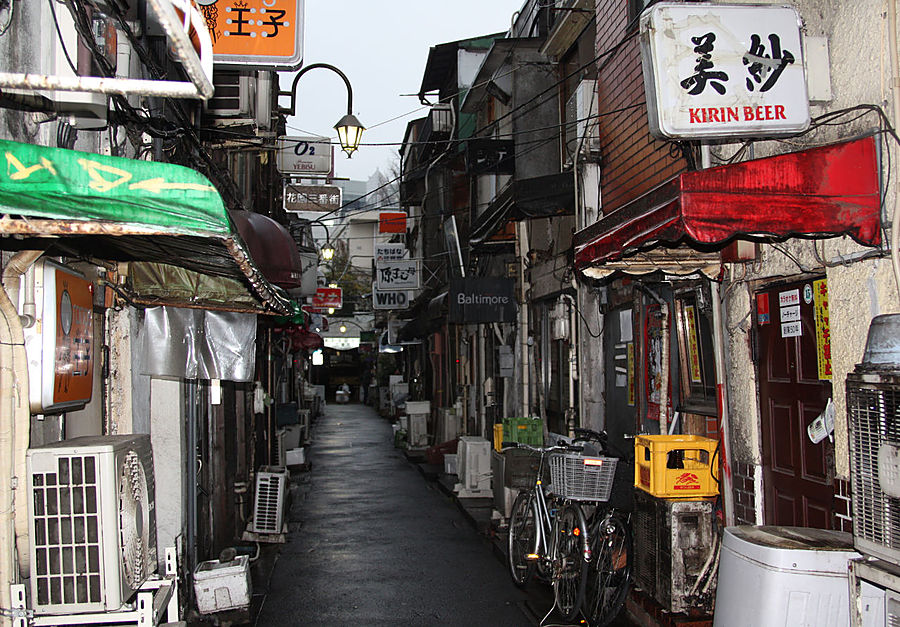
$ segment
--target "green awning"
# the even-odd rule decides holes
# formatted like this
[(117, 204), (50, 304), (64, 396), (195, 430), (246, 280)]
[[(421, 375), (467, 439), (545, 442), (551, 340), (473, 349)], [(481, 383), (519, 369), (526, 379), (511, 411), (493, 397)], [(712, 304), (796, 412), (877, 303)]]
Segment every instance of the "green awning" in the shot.
[(0, 140), (5, 168), (0, 183), (0, 204), (11, 213), (44, 218), (82, 220), (103, 220), (150, 226), (187, 234), (200, 232), (226, 234), (232, 231), (226, 209), (216, 188), (200, 173), (188, 168), (172, 164), (123, 158)]
[[(0, 233), (3, 249), (46, 249), (48, 253), (90, 259), (166, 264), (211, 277), (242, 283), (256, 302), (256, 310), (283, 313), (290, 311), (289, 299), (265, 278), (236, 230), (218, 191), (206, 177), (192, 169), (172, 164), (130, 159), (0, 140), (3, 167), (0, 171)], [(181, 303), (177, 291), (166, 297), (164, 285), (149, 290), (146, 298), (135, 292), (136, 301), (228, 309), (232, 300), (220, 296), (233, 290), (211, 290), (209, 294), (194, 294), (190, 303)]]

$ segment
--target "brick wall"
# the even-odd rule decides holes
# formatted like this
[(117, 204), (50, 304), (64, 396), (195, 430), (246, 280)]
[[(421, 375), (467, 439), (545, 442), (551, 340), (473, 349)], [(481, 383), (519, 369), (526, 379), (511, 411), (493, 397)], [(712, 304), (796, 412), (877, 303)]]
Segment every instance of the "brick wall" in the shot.
[[(755, 524), (755, 512), (756, 500), (754, 486), (754, 464), (739, 462), (733, 462), (732, 467), (733, 485), (735, 504), (735, 512), (736, 524)], [(833, 529), (852, 533), (852, 527), (850, 487), (849, 481), (842, 479), (835, 479), (834, 484), (835, 492)]]
[(755, 524), (755, 510), (754, 465), (742, 462), (732, 462), (732, 471), (735, 506), (735, 523), (739, 525), (750, 524)]
[[(651, 138), (649, 132), (638, 37), (632, 36), (615, 53), (605, 56), (598, 61), (598, 77), (599, 129), (601, 141), (601, 185), (604, 213), (610, 212), (645, 193), (662, 182), (686, 169), (686, 160), (679, 154), (673, 157), (670, 151), (674, 144)], [(596, 0), (597, 29), (596, 50), (598, 56), (614, 47), (630, 34), (636, 32), (636, 26), (628, 30), (628, 0)]]
[(851, 515), (852, 511), (850, 496), (850, 484), (848, 480), (840, 479), (835, 479), (834, 516), (834, 529), (847, 532), (852, 534), (852, 519)]

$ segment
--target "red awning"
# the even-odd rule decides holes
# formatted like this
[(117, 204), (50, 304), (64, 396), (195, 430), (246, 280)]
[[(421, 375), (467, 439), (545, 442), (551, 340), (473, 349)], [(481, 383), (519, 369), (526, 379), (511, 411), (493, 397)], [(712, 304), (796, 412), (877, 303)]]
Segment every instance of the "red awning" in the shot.
[(265, 215), (246, 211), (229, 211), (229, 213), (240, 236), (248, 246), (251, 256), (266, 278), (272, 283), (286, 289), (300, 288), (303, 272), (302, 263), (295, 241), (283, 226)]
[(847, 234), (862, 245), (880, 244), (881, 196), (875, 138), (871, 137), (787, 154), (681, 174), (575, 234), (575, 265), (579, 270), (619, 260), (662, 243), (673, 245), (688, 243), (706, 249), (737, 237), (767, 236), (781, 238), (793, 236), (826, 237)]

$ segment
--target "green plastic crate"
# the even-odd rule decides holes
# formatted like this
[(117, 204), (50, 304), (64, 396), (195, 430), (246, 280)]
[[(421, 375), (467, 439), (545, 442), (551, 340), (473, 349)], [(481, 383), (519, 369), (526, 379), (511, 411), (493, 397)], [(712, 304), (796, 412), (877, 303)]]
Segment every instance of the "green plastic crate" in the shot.
[(538, 446), (543, 445), (543, 426), (540, 418), (524, 417), (509, 417), (503, 419), (503, 439), (506, 441), (511, 441)]

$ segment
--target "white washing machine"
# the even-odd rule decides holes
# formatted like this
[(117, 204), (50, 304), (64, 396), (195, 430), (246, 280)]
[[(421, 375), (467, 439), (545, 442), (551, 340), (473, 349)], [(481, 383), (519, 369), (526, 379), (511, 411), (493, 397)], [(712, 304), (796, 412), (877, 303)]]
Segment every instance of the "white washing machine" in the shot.
[(720, 560), (714, 620), (714, 627), (846, 627), (849, 623), (849, 603), (848, 562), (861, 556), (853, 548), (852, 534), (842, 532), (798, 527), (760, 526), (738, 526), (725, 529)]

